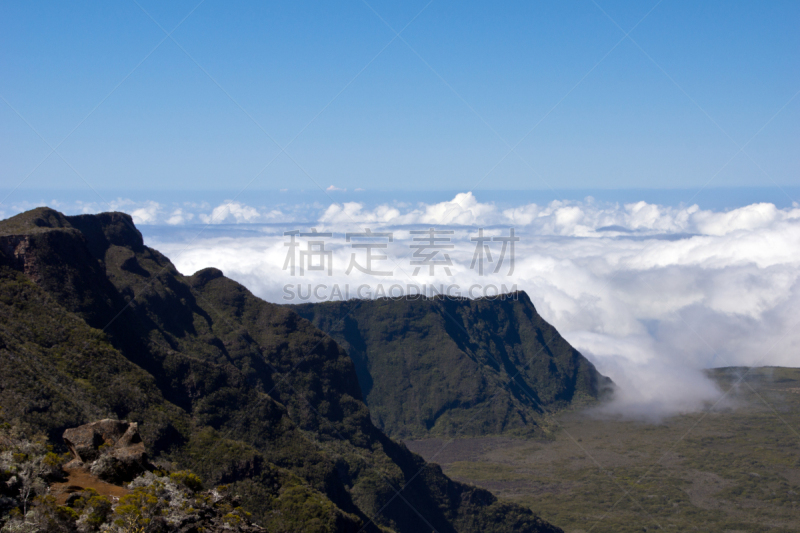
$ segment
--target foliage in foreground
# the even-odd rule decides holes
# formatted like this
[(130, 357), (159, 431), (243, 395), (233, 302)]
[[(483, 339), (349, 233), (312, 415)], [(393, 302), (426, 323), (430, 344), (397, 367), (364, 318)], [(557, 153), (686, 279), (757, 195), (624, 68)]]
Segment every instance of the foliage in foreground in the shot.
[(131, 491), (118, 499), (100, 494), (93, 488), (72, 491), (64, 503), (60, 503), (50, 490), (53, 482), (65, 480), (62, 464), (67, 458), (56, 454), (43, 436), (28, 437), (21, 428), (4, 422), (0, 427), (0, 468), (2, 472), (0, 490), (0, 531), (7, 533), (17, 532), (34, 533), (100, 532), (109, 533), (154, 533), (176, 531), (262, 531), (250, 522), (250, 514), (242, 508), (238, 498), (234, 496), (229, 486), (220, 486), (210, 490), (203, 490), (203, 484), (198, 476), (188, 471), (146, 473), (133, 480), (127, 487)]

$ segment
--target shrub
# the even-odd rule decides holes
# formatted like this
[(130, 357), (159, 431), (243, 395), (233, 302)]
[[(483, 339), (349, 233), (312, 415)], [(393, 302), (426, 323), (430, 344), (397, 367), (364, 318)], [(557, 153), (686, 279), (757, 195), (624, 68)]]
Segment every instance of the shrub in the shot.
[(164, 503), (155, 494), (158, 482), (146, 487), (136, 487), (132, 493), (122, 497), (113, 513), (118, 517), (113, 523), (124, 531), (129, 532), (145, 533), (150, 530), (154, 519), (164, 514)]
[(53, 496), (47, 495), (43, 496), (38, 496), (34, 499), (35, 509), (31, 514), (32, 521), (38, 531), (44, 533), (65, 533), (74, 531), (76, 528), (76, 522), (79, 516), (77, 512), (66, 506), (57, 505), (56, 500)]
[(169, 475), (171, 481), (177, 485), (182, 485), (194, 492), (202, 491), (203, 487), (202, 480), (195, 474), (189, 471), (179, 471)]

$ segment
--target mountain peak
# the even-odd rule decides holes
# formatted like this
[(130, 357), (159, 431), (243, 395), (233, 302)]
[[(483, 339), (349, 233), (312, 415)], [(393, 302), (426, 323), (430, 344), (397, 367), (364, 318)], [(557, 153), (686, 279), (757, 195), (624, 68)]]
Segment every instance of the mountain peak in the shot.
[(71, 225), (82, 232), (87, 241), (92, 252), (97, 258), (102, 258), (106, 250), (111, 246), (117, 246), (126, 247), (137, 253), (144, 251), (144, 243), (142, 235), (136, 228), (130, 215), (120, 212), (107, 212), (94, 215), (80, 215), (66, 217)]
[(196, 272), (191, 276), (190, 281), (193, 287), (198, 288), (203, 286), (214, 279), (225, 277), (222, 271), (213, 267), (207, 267)]
[(27, 234), (38, 233), (52, 229), (67, 228), (72, 227), (66, 216), (57, 211), (47, 207), (39, 207), (19, 214), (0, 222), (0, 235)]

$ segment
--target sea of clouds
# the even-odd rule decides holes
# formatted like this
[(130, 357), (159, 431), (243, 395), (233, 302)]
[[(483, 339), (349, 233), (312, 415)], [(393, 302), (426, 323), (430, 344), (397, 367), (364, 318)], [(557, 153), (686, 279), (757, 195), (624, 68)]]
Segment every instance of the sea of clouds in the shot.
[[(426, 285), (466, 296), (516, 287), (529, 295), (540, 314), (619, 386), (612, 411), (637, 416), (657, 417), (702, 409), (720, 400), (722, 393), (701, 371), (706, 368), (739, 365), (800, 366), (800, 205), (781, 209), (764, 202), (726, 211), (704, 210), (695, 205), (674, 207), (648, 203), (610, 204), (588, 199), (503, 207), (481, 202), (471, 193), (462, 193), (449, 201), (426, 204), (385, 204), (368, 207), (358, 201), (309, 206), (258, 208), (241, 201), (173, 206), (150, 202), (117, 206), (132, 214), (149, 244), (167, 255), (186, 275), (212, 265), (270, 302), (293, 303), (322, 299), (354, 296), (356, 287), (368, 286), (360, 295), (380, 296), (391, 288)], [(440, 266), (431, 277), (425, 267), (416, 277), (412, 260), (415, 232), (429, 227), (452, 232), (449, 253), (453, 263), (449, 277)], [(361, 265), (366, 251), (354, 249), (346, 233), (392, 232), (392, 240), (383, 251), (388, 259), (375, 265), (391, 276), (373, 276), (354, 269), (345, 273), (354, 253)], [(323, 240), (331, 258), (331, 272), (306, 270), (301, 276), (284, 268), (289, 250), (306, 250), (307, 240)], [(487, 241), (494, 262), (485, 264), (484, 276), (472, 267), (479, 229), (488, 237), (509, 236), (512, 228), (519, 239), (515, 244), (513, 272), (509, 274), (509, 255), (495, 274), (503, 241)], [(312, 231), (333, 235), (319, 239), (297, 237), (298, 249), (288, 246), (287, 230)]]

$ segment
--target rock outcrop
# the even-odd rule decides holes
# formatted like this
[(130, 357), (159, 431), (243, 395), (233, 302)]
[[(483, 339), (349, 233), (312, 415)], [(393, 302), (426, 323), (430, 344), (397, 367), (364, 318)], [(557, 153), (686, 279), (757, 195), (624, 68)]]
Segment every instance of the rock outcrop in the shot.
[(106, 419), (65, 430), (62, 438), (74, 457), (67, 467), (87, 467), (91, 473), (104, 480), (114, 483), (129, 482), (142, 473), (152, 470), (153, 466), (149, 463), (145, 447), (139, 432), (137, 423)]

